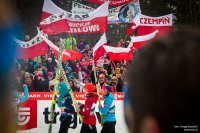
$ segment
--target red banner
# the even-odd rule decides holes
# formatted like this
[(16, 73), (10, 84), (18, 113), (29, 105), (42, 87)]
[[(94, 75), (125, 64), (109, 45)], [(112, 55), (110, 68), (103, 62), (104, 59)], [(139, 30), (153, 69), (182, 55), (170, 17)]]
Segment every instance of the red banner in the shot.
[(74, 15), (70, 13), (65, 12), (57, 14), (55, 14), (41, 21), (40, 26), (43, 30), (44, 33), (49, 34), (56, 34), (64, 32), (66, 33), (79, 34), (84, 34), (99, 33), (106, 32), (107, 28), (108, 10), (108, 2), (106, 2), (98, 8), (92, 12), (88, 14), (84, 15)]
[(36, 57), (47, 53), (48, 51), (48, 47), (47, 43), (43, 40), (39, 34), (37, 34), (34, 38), (29, 41), (26, 42), (18, 40), (19, 39), (15, 39), (15, 41), (17, 45), (17, 51), (16, 58), (21, 59), (27, 59)]
[[(29, 92), (29, 98), (27, 99), (32, 100), (52, 100), (52, 96), (53, 94), (49, 92)], [(83, 92), (74, 92), (74, 97), (75, 95), (76, 100), (85, 100), (85, 93)], [(115, 96), (115, 100), (123, 100), (124, 96), (124, 93), (122, 92), (113, 92), (113, 93)], [(100, 96), (101, 100), (103, 100), (103, 96), (101, 93)]]
[[(109, 2), (109, 6), (117, 6), (126, 4), (132, 2), (136, 2), (139, 0), (110, 0)], [(108, 0), (86, 0), (89, 2), (97, 4), (102, 4)]]
[(173, 20), (172, 14), (162, 16), (158, 17), (151, 17), (147, 16), (140, 14), (142, 15), (138, 15), (138, 18), (135, 19), (135, 22), (138, 27), (137, 28), (137, 33), (138, 37), (140, 35), (146, 35), (151, 33), (157, 30), (158, 30), (157, 36), (161, 36), (164, 35), (172, 30)]

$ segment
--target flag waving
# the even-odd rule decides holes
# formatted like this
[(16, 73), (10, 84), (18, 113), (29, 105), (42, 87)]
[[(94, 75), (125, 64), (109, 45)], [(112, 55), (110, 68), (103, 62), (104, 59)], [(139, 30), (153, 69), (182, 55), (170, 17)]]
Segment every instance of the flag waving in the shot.
[(66, 33), (71, 32), (69, 33), (76, 34), (83, 34), (100, 33), (105, 32), (107, 29), (108, 10), (108, 2), (106, 2), (92, 12), (87, 14), (81, 15), (75, 15), (70, 13), (64, 12), (52, 15), (40, 22), (40, 26), (43, 30), (44, 33), (49, 34), (56, 34), (65, 32)]
[[(82, 54), (81, 54), (78, 52), (70, 50), (64, 50), (63, 53), (62, 59), (63, 61), (70, 60), (77, 60), (82, 58)], [(43, 35), (42, 35), (40, 31), (39, 30), (39, 34), (44, 41), (48, 44), (51, 49), (55, 54), (56, 57), (60, 56), (59, 55), (59, 48), (49, 40)]]
[(41, 21), (45, 19), (54, 14), (58, 14), (61, 13), (66, 12), (66, 11), (62, 9), (57, 6), (50, 0), (44, 0), (44, 2), (41, 16), (40, 21)]
[(16, 56), (18, 56), (15, 58), (22, 59), (26, 59), (33, 58), (39, 56), (40, 56), (47, 53), (48, 51), (48, 46), (47, 44), (38, 33), (34, 38), (27, 42), (21, 41), (17, 39), (15, 39), (15, 41), (17, 45), (17, 52)]
[(132, 60), (133, 57), (132, 50), (129, 48), (116, 47), (106, 46), (105, 45), (103, 46), (110, 59), (111, 60), (115, 61), (128, 60)]
[(101, 57), (105, 55), (105, 53), (106, 53), (104, 48), (103, 45), (107, 45), (107, 40), (105, 32), (101, 37), (100, 39), (94, 47), (93, 50), (93, 54), (94, 62), (95, 62), (101, 58)]
[(135, 49), (136, 49), (136, 50), (140, 48), (146, 44), (154, 39), (155, 39), (156, 35), (158, 32), (158, 30), (155, 31), (149, 34), (142, 36), (135, 36), (131, 37), (131, 41), (128, 47), (129, 48), (133, 49), (131, 50)]

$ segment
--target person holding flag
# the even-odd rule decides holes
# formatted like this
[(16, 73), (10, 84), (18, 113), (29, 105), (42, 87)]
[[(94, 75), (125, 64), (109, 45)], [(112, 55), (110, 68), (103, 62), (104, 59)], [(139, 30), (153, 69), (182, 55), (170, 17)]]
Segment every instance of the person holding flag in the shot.
[(102, 92), (104, 99), (104, 104), (103, 108), (101, 104), (99, 104), (99, 110), (103, 115), (103, 127), (101, 131), (101, 133), (115, 133), (116, 118), (115, 113), (115, 104), (114, 100), (115, 98), (113, 94), (111, 92), (111, 88), (108, 84), (107, 86), (102, 88)]
[(84, 87), (86, 95), (86, 99), (85, 104), (83, 104), (79, 103), (80, 109), (81, 110), (76, 110), (81, 114), (79, 115), (83, 116), (83, 125), (82, 125), (80, 133), (97, 133), (96, 124), (95, 107), (97, 103), (98, 97), (97, 95), (93, 93), (95, 89), (95, 85), (92, 84), (92, 83), (88, 83), (84, 85)]

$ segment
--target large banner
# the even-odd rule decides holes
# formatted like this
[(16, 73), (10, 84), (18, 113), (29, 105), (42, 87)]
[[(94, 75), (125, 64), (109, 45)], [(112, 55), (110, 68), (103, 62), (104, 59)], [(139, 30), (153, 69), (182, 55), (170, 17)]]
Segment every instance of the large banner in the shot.
[[(137, 2), (132, 2), (128, 4), (121, 6), (119, 6), (112, 8), (109, 9), (108, 18), (108, 22), (109, 24), (114, 23), (132, 23), (134, 18), (135, 18), (135, 16), (139, 14), (141, 12), (140, 9), (139, 1), (135, 1)], [(77, 2), (73, 2), (72, 7), (72, 14), (80, 15), (87, 14), (95, 10), (94, 8), (87, 6), (83, 4)]]
[[(133, 1), (139, 1), (137, 0), (110, 0), (109, 3), (110, 6), (117, 6), (129, 3)], [(97, 4), (102, 4), (106, 1), (109, 1), (107, 0), (86, 0), (89, 2)]]
[[(47, 44), (38, 33), (34, 38), (29, 41), (27, 41), (27, 42), (16, 39), (15, 40), (15, 41), (17, 45), (17, 51), (16, 58), (19, 59), (28, 59), (36, 57), (47, 53), (48, 51), (48, 46)], [(43, 34), (42, 32), (41, 34)]]
[(134, 19), (134, 23), (135, 23), (137, 27), (138, 25), (137, 29), (137, 33), (138, 37), (140, 35), (146, 35), (151, 33), (157, 30), (158, 30), (158, 34), (156, 35), (160, 36), (165, 34), (171, 31), (172, 29), (173, 23), (173, 19), (172, 14), (162, 16), (158, 17), (151, 17), (144, 15), (141, 14), (139, 15)]
[[(48, 128), (50, 111), (52, 96), (52, 94), (48, 92), (37, 92), (39, 93), (30, 92), (28, 101), (27, 101), (20, 106), (19, 110), (18, 119), (19, 117), (18, 126), (18, 130), (22, 130), (19, 132), (26, 133), (41, 133), (48, 132)], [(116, 115), (117, 122), (116, 127), (116, 133), (128, 133), (127, 127), (126, 127), (124, 118), (123, 105), (123, 99), (124, 95), (125, 94), (117, 92), (119, 93), (112, 93), (115, 95)], [(53, 122), (53, 128), (52, 133), (57, 133), (59, 129), (60, 125), (59, 116), (60, 118), (60, 111), (58, 106), (56, 104), (56, 109), (54, 114), (55, 116)], [(71, 127), (69, 130), (70, 133), (72, 132), (75, 133), (79, 133), (81, 128), (81, 124), (76, 113), (73, 116), (73, 124), (72, 122)], [(100, 132), (102, 128), (100, 121), (101, 120), (98, 108), (97, 106), (95, 112), (97, 119), (97, 132)], [(84, 103), (85, 98), (85, 94), (83, 93), (74, 93), (76, 98), (79, 102)], [(103, 97), (101, 94), (101, 101), (103, 105)]]
[(52, 15), (49, 17), (40, 22), (40, 27), (43, 28), (43, 32), (47, 34), (56, 34), (64, 32), (66, 33), (79, 34), (88, 34), (97, 33), (106, 32), (107, 28), (108, 7), (108, 2), (106, 2), (98, 8), (92, 12), (87, 14), (81, 15), (74, 15), (70, 13), (65, 12), (57, 14)]

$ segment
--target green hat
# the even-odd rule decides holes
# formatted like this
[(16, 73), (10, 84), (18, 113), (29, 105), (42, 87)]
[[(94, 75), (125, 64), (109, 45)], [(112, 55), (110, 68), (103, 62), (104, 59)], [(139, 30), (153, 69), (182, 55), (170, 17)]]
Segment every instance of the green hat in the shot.
[(103, 64), (99, 64), (99, 68), (104, 68), (104, 65)]

